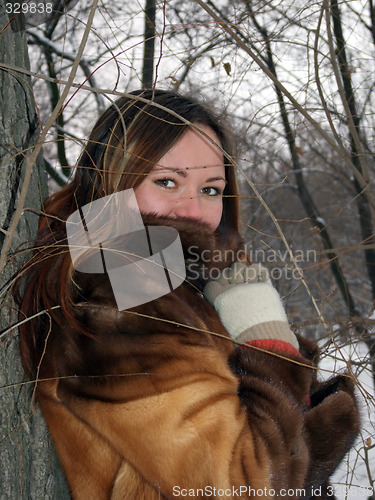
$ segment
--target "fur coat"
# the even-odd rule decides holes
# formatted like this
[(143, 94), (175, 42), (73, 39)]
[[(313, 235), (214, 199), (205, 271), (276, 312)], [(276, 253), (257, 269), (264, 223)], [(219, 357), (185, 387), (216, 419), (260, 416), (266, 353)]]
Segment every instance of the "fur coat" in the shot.
[[(36, 394), (75, 500), (152, 500), (182, 498), (282, 498), (288, 491), (287, 498), (325, 498), (330, 476), (351, 446), (358, 432), (359, 420), (353, 385), (348, 377), (336, 377), (324, 384), (316, 382), (317, 347), (306, 340), (300, 339), (301, 353), (284, 354), (246, 346), (241, 348), (233, 344), (213, 308), (200, 292), (204, 283), (203, 266), (225, 268), (231, 264), (234, 255), (241, 247), (240, 237), (232, 231), (211, 234), (207, 229), (188, 222), (147, 218), (145, 224), (172, 225), (178, 229), (184, 247), (187, 269), (187, 280), (172, 292), (158, 299), (122, 312), (117, 310), (109, 281), (104, 274), (93, 275), (75, 274), (73, 283), (74, 315), (87, 329), (86, 336), (62, 317), (55, 316), (45, 342)], [(192, 248), (206, 251), (205, 262), (198, 262), (188, 251)], [(208, 254), (215, 255), (215, 262), (207, 262)], [(50, 276), (51, 287), (56, 277)]]

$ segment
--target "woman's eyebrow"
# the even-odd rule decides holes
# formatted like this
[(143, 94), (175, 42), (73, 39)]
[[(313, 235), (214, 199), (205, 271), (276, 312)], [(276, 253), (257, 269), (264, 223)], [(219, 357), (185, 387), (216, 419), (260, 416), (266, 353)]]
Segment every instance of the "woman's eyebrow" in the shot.
[(166, 171), (170, 171), (174, 173), (176, 173), (185, 177), (187, 176), (187, 172), (185, 171), (188, 169), (182, 169), (171, 167), (166, 167), (158, 165), (155, 168), (156, 171), (162, 171), (160, 172)]
[[(166, 167), (157, 165), (155, 169), (155, 170), (163, 172), (164, 171), (170, 171), (177, 174), (181, 175), (186, 178), (188, 171), (192, 169), (188, 167), (186, 169), (182, 169), (171, 167)], [(227, 180), (222, 176), (217, 176), (206, 179), (205, 182), (212, 182), (220, 180), (224, 181), (227, 185)], [(194, 167), (197, 168), (208, 168), (205, 166), (201, 167)]]
[(227, 180), (224, 177), (220, 176), (216, 176), (218, 177), (214, 177), (207, 179), (206, 178), (206, 182), (212, 182), (216, 181), (221, 180), (225, 182), (225, 184), (227, 184)]

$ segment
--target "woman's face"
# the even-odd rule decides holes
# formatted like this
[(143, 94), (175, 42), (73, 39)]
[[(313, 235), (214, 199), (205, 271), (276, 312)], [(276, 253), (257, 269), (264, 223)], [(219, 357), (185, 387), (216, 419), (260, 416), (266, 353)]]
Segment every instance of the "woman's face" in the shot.
[[(176, 143), (159, 161), (142, 182), (135, 190), (136, 199), (141, 213), (155, 213), (161, 216), (168, 216), (176, 218), (185, 218), (205, 222), (214, 230), (219, 226), (223, 209), (222, 194), (226, 185), (225, 170), (222, 152), (206, 138), (198, 132), (189, 128)], [(220, 146), (220, 142), (213, 130), (206, 126), (198, 127), (203, 131)]]

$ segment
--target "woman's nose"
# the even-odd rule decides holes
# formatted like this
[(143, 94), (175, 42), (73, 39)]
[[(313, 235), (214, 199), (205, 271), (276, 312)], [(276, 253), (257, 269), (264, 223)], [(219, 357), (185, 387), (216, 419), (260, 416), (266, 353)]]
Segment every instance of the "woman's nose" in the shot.
[(196, 196), (195, 197), (191, 196), (187, 196), (185, 197), (181, 197), (178, 201), (174, 213), (176, 217), (180, 217), (187, 218), (195, 220), (201, 220), (203, 215), (200, 198)]

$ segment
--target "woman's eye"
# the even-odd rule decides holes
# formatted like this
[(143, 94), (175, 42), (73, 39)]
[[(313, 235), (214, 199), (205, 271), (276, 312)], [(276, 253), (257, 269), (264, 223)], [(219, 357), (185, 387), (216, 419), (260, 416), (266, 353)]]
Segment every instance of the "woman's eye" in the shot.
[(159, 179), (155, 180), (155, 183), (160, 186), (164, 188), (170, 189), (175, 187), (176, 185), (175, 181), (171, 179), (167, 178), (162, 178), (164, 179)]
[(209, 196), (218, 196), (222, 194), (222, 190), (216, 187), (204, 187), (206, 188), (202, 188), (201, 192)]

